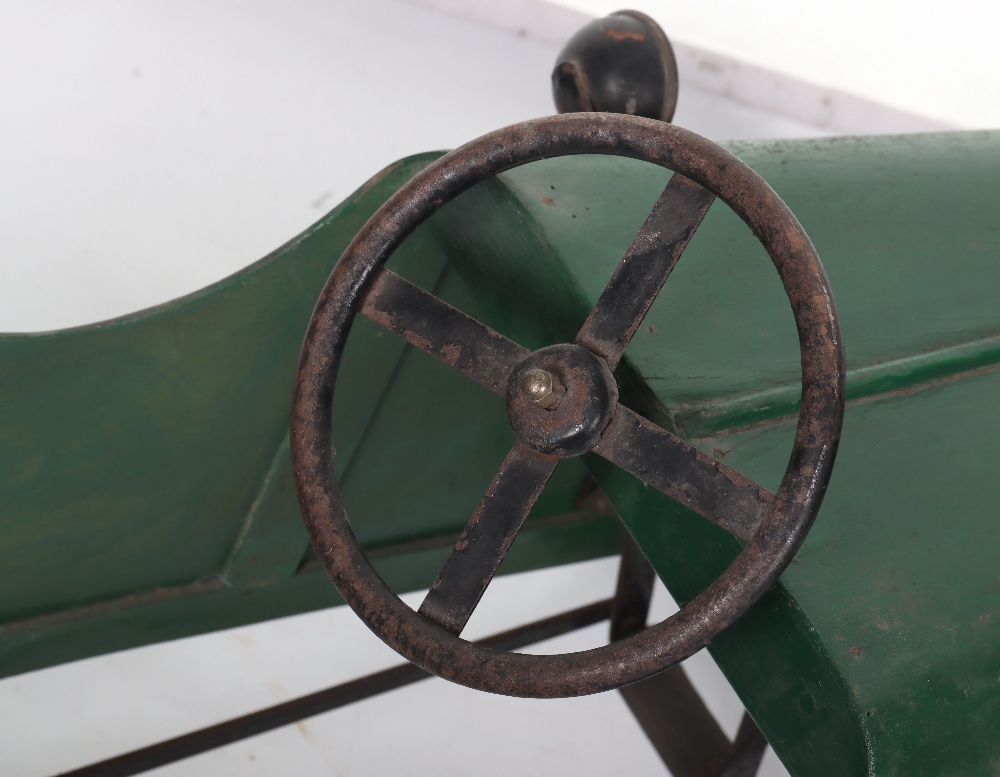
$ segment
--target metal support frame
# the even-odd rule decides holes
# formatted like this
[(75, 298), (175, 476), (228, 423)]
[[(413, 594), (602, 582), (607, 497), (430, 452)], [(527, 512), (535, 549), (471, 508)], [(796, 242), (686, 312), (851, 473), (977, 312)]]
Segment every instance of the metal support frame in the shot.
[[(674, 777), (752, 777), (756, 775), (768, 743), (748, 713), (744, 714), (735, 742), (729, 741), (681, 665), (676, 665), (645, 680), (621, 688), (620, 692), (645, 733)], [(630, 535), (626, 534), (622, 552), (617, 588), (612, 606), (610, 639), (615, 642), (645, 629), (656, 573)]]
[[(682, 668), (678, 665), (650, 678), (620, 689), (623, 697), (673, 777), (752, 777), (756, 774), (768, 743), (749, 715), (745, 713), (735, 742), (730, 743)], [(60, 777), (129, 777), (288, 725), (432, 677), (417, 665), (407, 663), (394, 667), (96, 763), (63, 773)], [(612, 642), (645, 629), (656, 574), (629, 534), (625, 536), (615, 598), (600, 601), (482, 639), (479, 644), (502, 650), (514, 650), (609, 620)]]
[[(417, 665), (407, 663), (298, 698), (71, 771), (60, 773), (62, 777), (129, 777), (227, 745), (368, 698), (432, 677)], [(606, 599), (482, 639), (478, 643), (499, 650), (514, 650), (596, 624), (609, 618), (613, 601)]]

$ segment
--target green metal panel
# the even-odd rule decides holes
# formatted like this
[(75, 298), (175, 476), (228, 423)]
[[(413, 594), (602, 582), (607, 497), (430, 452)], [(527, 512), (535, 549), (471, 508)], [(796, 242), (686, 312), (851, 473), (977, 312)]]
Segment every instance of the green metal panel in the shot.
[[(729, 143), (729, 147), (761, 173), (790, 206), (818, 247), (842, 310), (853, 397), (992, 362), (1000, 355), (1000, 313), (993, 284), (1000, 241), (993, 198), (1000, 165), (1000, 140), (994, 132)], [(713, 207), (629, 349), (629, 359), (687, 434), (698, 436), (793, 411), (797, 400), (798, 348), (790, 310), (773, 267), (747, 227), (720, 203)], [(588, 300), (596, 298), (668, 178), (670, 172), (627, 159), (551, 159), (504, 175), (501, 197), (516, 200), (517, 214), (476, 214), (494, 220), (493, 236), (476, 237), (478, 222), (457, 218), (451, 229), (481, 252), (460, 269), (481, 284), (501, 281), (518, 290), (510, 298), (512, 305), (533, 294), (545, 294), (544, 308), (568, 329)], [(558, 267), (523, 260), (536, 250), (559, 258)], [(517, 232), (514, 251), (497, 242), (499, 229)], [(543, 248), (520, 247), (530, 234), (539, 235)], [(455, 211), (474, 198), (465, 195)]]
[[(906, 392), (853, 403), (847, 414), (841, 459), (821, 518), (781, 582), (789, 604), (806, 615), (817, 642), (850, 690), (854, 716), (866, 739), (876, 775), (995, 775), (1000, 746), (1000, 576), (996, 562), (1000, 536), (996, 515), (996, 471), (999, 457), (992, 450), (1000, 425), (993, 403), (1000, 392), (1000, 371), (988, 369), (963, 375), (960, 380), (925, 383)], [(763, 483), (776, 484), (792, 434), (790, 422), (743, 431), (718, 440), (730, 463)], [(728, 673), (736, 679), (745, 672), (738, 664)], [(776, 708), (764, 719), (778, 719)]]
[[(1000, 418), (991, 405), (1000, 390), (1000, 371), (988, 369), (963, 375), (960, 380), (925, 383), (906, 392), (852, 403), (848, 410), (841, 456), (821, 517), (778, 587), (711, 650), (793, 774), (865, 774), (865, 752), (876, 775), (994, 775), (1000, 726), (1000, 579), (995, 562), (1000, 541), (993, 476), (998, 462), (991, 443), (1000, 431)], [(685, 514), (628, 476), (608, 471), (603, 483), (680, 601), (691, 600), (738, 550), (736, 544), (696, 516)], [(740, 431), (711, 440), (732, 466), (774, 489), (783, 470), (793, 434), (791, 420)]]
[[(1000, 359), (1000, 237), (995, 204), (1000, 193), (1000, 133), (977, 132), (902, 137), (850, 138), (729, 144), (788, 202), (815, 242), (832, 281), (843, 323), (851, 400), (837, 470), (816, 526), (780, 584), (710, 649), (793, 775), (995, 775), (1000, 755), (1000, 597), (992, 444), (1000, 419), (994, 408)], [(620, 375), (624, 400), (770, 488), (775, 488), (787, 463), (798, 396), (798, 350), (790, 309), (772, 265), (742, 222), (716, 203), (631, 344)], [(510, 172), (449, 206), (445, 242), (456, 266), (486, 307), (509, 306), (505, 333), (540, 332), (552, 340), (570, 337), (596, 299), (670, 174), (626, 159), (591, 157), (550, 160)], [(600, 460), (587, 460), (594, 474), (676, 598), (687, 602), (716, 577), (740, 549), (736, 539)]]

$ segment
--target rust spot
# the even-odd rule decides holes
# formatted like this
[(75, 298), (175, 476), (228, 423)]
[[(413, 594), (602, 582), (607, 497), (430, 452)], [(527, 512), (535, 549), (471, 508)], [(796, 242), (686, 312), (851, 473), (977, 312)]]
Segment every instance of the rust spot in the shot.
[(617, 41), (632, 40), (641, 42), (645, 40), (645, 34), (637, 31), (621, 30), (612, 28), (604, 31), (605, 35)]
[(423, 350), (430, 350), (431, 345), (433, 344), (431, 340), (420, 333), (411, 331), (406, 331), (404, 334), (404, 338), (410, 343)]
[(445, 362), (451, 365), (457, 364), (462, 354), (462, 350), (461, 346), (453, 343), (449, 343), (442, 346), (441, 351)]
[(554, 199), (551, 197), (546, 196), (542, 196), (540, 199), (543, 204), (550, 205), (554, 204)]
[(861, 655), (862, 651), (861, 647), (855, 646), (850, 649), (850, 653), (854, 656), (857, 657)]

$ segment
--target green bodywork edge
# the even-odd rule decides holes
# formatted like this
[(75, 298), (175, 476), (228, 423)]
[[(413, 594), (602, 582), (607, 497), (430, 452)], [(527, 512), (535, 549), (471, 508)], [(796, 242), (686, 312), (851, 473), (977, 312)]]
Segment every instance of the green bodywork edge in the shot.
[[(940, 348), (906, 357), (847, 370), (847, 401), (874, 399), (884, 395), (916, 388), (927, 384), (1000, 364), (1000, 336), (992, 336)], [(688, 439), (714, 436), (797, 415), (800, 405), (801, 384), (796, 383), (690, 405), (681, 405), (669, 411), (664, 410), (672, 427)]]
[[(286, 505), (296, 499), (291, 464), (289, 439), (286, 435), (264, 480), (259, 494), (253, 503), (227, 562), (219, 577), (228, 585), (267, 585), (295, 574), (311, 545), (304, 524), (297, 515), (289, 516)], [(346, 437), (342, 432), (336, 462), (338, 475), (343, 482), (350, 471), (354, 456), (363, 441), (365, 432), (387, 393), (391, 391), (409, 347), (400, 338), (387, 338), (379, 343), (380, 335), (368, 322), (359, 322), (352, 343), (370, 352), (380, 347), (390, 355), (385, 361), (385, 372), (376, 379), (369, 375), (367, 381), (370, 386), (382, 385), (381, 391), (372, 393), (365, 402), (352, 401), (353, 411)], [(430, 280), (432, 288), (437, 288), (446, 270), (443, 256), (427, 252), (433, 265), (421, 268), (424, 281)]]
[[(197, 617), (181, 626), (176, 615), (158, 627), (153, 623), (168, 601), (173, 609), (186, 607), (187, 598), (234, 586), (262, 586), (293, 576), (299, 568), (309, 542), (302, 520), (279, 502), (295, 502), (286, 429), (226, 559), (217, 572), (211, 572), (190, 583), (140, 590), (122, 596), (18, 618), (0, 624), (0, 677), (114, 650), (148, 643), (151, 634), (163, 633), (154, 639), (171, 638), (222, 628)], [(0, 344), (26, 345), (88, 335), (92, 332), (130, 329), (216, 303), (287, 259), (316, 236), (320, 239), (348, 215), (360, 208), (369, 212), (408, 178), (444, 153), (431, 151), (395, 162), (374, 176), (364, 186), (312, 226), (265, 257), (207, 287), (150, 308), (105, 321), (64, 330), (0, 334)], [(241, 617), (220, 615), (221, 621), (232, 625), (260, 620), (251, 614), (252, 607)], [(401, 358), (406, 344), (388, 339), (389, 348), (396, 351), (393, 364)], [(365, 423), (363, 415), (360, 429), (352, 429), (351, 451), (358, 445)], [(310, 610), (310, 605), (285, 602), (287, 612)], [(134, 620), (147, 624), (136, 629), (121, 626)], [(365, 202), (382, 189), (384, 194), (369, 206)], [(221, 594), (210, 601), (232, 601)], [(323, 601), (331, 599), (325, 590), (318, 594)], [(105, 627), (91, 621), (94, 617), (105, 622)], [(22, 652), (25, 644), (33, 646), (26, 654)], [(378, 395), (367, 412), (374, 411)]]
[[(186, 585), (168, 587), (0, 625), (0, 676), (10, 676), (107, 653), (342, 605), (343, 600), (319, 564), (306, 562), (293, 575), (262, 586), (229, 587), (218, 576)], [(570, 521), (540, 521), (538, 526), (528, 524), (505, 560), (501, 575), (604, 557), (621, 545), (623, 530), (617, 517), (586, 515)], [(415, 548), (404, 546), (372, 551), (374, 565), (392, 589), (401, 592), (428, 588), (446, 559), (455, 538), (451, 535)]]
[(188, 294), (130, 313), (93, 323), (62, 329), (33, 332), (0, 332), (0, 341), (31, 340), (63, 337), (67, 335), (130, 325), (177, 311), (185, 311), (194, 303), (213, 301), (218, 295), (241, 285), (267, 267), (279, 261), (290, 252), (318, 234), (326, 231), (345, 214), (363, 205), (365, 197), (384, 184), (389, 184), (388, 195), (422, 169), (443, 155), (445, 151), (432, 151), (413, 155), (394, 162), (377, 173), (355, 192), (312, 225), (268, 254), (224, 278)]
[[(779, 582), (732, 627), (710, 644), (708, 650), (791, 774), (856, 776), (869, 773), (863, 715), (826, 649), (816, 638), (808, 617)], [(596, 456), (588, 456), (588, 465), (679, 606), (691, 601), (719, 576), (742, 549), (741, 543), (724, 531)], [(689, 560), (696, 554), (702, 564), (692, 565)]]

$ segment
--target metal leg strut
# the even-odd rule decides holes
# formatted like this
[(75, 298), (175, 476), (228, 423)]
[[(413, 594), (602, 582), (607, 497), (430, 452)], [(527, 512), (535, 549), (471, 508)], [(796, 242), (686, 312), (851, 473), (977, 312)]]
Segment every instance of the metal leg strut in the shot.
[[(128, 777), (205, 752), (398, 688), (426, 679), (433, 676), (410, 663), (398, 666), (221, 723), (71, 771), (61, 773), (61, 777)], [(611, 600), (603, 600), (485, 638), (478, 643), (500, 650), (514, 650), (599, 623), (610, 618)]]
[[(680, 665), (620, 690), (627, 703), (674, 777), (754, 777), (768, 743), (750, 717), (745, 714), (735, 742), (730, 743)], [(61, 777), (129, 777), (278, 728), (431, 677), (427, 672), (412, 664), (404, 664), (68, 772), (61, 773)], [(655, 573), (630, 536), (625, 539), (615, 597), (538, 621), (485, 638), (480, 643), (501, 650), (513, 650), (611, 619), (611, 640), (619, 640), (645, 628)]]
[[(735, 742), (731, 744), (680, 664), (648, 679), (623, 687), (620, 691), (643, 730), (674, 777), (752, 777), (756, 775), (768, 742), (749, 715), (745, 713)], [(611, 617), (611, 641), (619, 640), (645, 629), (656, 574), (630, 535), (626, 534)]]

